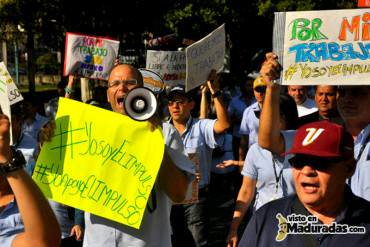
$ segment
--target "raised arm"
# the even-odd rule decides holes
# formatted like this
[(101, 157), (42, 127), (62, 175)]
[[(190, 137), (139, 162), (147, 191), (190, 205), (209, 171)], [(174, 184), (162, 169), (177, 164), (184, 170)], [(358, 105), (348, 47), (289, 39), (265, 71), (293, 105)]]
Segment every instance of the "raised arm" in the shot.
[(208, 90), (208, 89), (207, 85), (203, 85), (200, 87), (201, 93), (200, 109), (200, 113), (199, 117), (200, 119), (204, 119), (208, 117), (208, 104), (206, 94)]
[[(19, 246), (59, 246), (61, 234), (58, 223), (47, 201), (37, 186), (29, 175), (23, 169), (20, 169), (7, 173), (6, 176), (0, 178), (1, 179), (6, 179), (10, 187), (14, 194), (24, 225), (24, 232), (17, 235), (13, 241), (12, 246), (16, 247)], [(3, 163), (10, 160), (12, 156), (9, 144), (9, 119), (4, 115), (0, 114), (0, 162)]]
[(219, 84), (218, 77), (215, 70), (212, 70), (209, 76), (207, 83), (209, 89), (212, 96), (214, 102), (214, 106), (216, 111), (217, 119), (214, 126), (214, 131), (216, 134), (220, 134), (227, 130), (230, 126), (230, 123), (228, 118), (228, 114), (221, 96), (221, 92), (219, 88)]
[(271, 52), (266, 55), (266, 61), (264, 62), (260, 71), (262, 77), (267, 83), (266, 93), (262, 110), (260, 118), (258, 142), (261, 147), (269, 150), (273, 153), (279, 154), (284, 152), (285, 147), (284, 140), (280, 132), (279, 125), (280, 120), (279, 105), (280, 89), (280, 85), (271, 82), (278, 77), (280, 73), (280, 66), (277, 60), (277, 56)]
[(65, 89), (65, 98), (69, 98), (71, 99), (73, 98), (74, 88), (73, 90), (74, 78), (74, 74), (73, 76), (72, 74), (68, 76), (68, 83)]

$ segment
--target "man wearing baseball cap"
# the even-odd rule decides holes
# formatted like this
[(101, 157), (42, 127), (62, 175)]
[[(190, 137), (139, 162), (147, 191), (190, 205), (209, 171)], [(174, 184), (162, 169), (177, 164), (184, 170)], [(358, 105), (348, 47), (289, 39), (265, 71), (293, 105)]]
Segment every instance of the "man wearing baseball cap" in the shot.
[(259, 116), (261, 111), (265, 96), (266, 88), (266, 82), (259, 76), (254, 80), (253, 85), (253, 90), (256, 102), (251, 105), (244, 110), (243, 115), (240, 126), (240, 138), (239, 156), (239, 160), (244, 160), (248, 149), (251, 145), (257, 142), (258, 138), (259, 120)]
[[(349, 182), (352, 190), (355, 195), (362, 197), (370, 202), (370, 106), (370, 85), (355, 85), (353, 86), (340, 86), (338, 89), (338, 110), (344, 122), (345, 126), (348, 131), (354, 137), (354, 157), (357, 162), (355, 171)], [(260, 119), (259, 144), (262, 147), (274, 153), (280, 153), (284, 152), (284, 139), (275, 123), (279, 119), (278, 98), (280, 90), (280, 85), (276, 83), (272, 83), (273, 80), (279, 77), (281, 70), (281, 66), (278, 62), (277, 57), (274, 53), (267, 53), (266, 59), (261, 68), (261, 74), (268, 83), (265, 98), (263, 111)]]
[[(200, 177), (198, 195), (198, 203), (177, 205), (172, 207), (171, 216), (171, 221), (173, 233), (173, 246), (182, 245), (187, 245), (186, 241), (194, 242), (196, 246), (208, 246), (209, 219), (208, 212), (208, 186), (210, 182), (210, 176), (212, 160), (212, 149), (223, 144), (223, 134), (230, 126), (226, 109), (223, 103), (221, 92), (219, 88), (218, 77), (214, 69), (210, 74), (207, 83), (208, 88), (214, 101), (214, 105), (216, 110), (217, 119), (201, 119), (191, 117), (191, 111), (196, 104), (190, 94), (185, 91), (183, 86), (177, 86), (171, 89), (168, 95), (168, 108), (171, 118), (168, 123), (174, 126), (180, 135), (184, 145), (186, 152), (194, 162), (199, 164), (200, 172)], [(194, 239), (185, 238), (183, 226), (187, 226)], [(183, 218), (186, 222), (180, 222)]]
[(370, 228), (370, 202), (354, 195), (345, 180), (351, 177), (355, 169), (356, 162), (353, 157), (353, 138), (342, 126), (326, 121), (308, 123), (298, 129), (291, 149), (285, 155), (294, 155), (289, 160), (293, 168), (293, 177), (297, 194), (268, 203), (254, 214), (245, 231), (239, 246), (370, 246), (369, 236)]

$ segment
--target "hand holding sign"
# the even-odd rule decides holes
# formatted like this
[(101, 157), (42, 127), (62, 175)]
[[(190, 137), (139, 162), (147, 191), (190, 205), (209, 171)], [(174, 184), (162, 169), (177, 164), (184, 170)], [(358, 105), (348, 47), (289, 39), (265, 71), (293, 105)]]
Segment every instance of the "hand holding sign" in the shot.
[(108, 111), (82, 103), (60, 97), (58, 112), (56, 118), (56, 127), (54, 135), (50, 142), (44, 143), (34, 171), (33, 178), (46, 196), (56, 201), (130, 226), (138, 229), (140, 225), (152, 187), (154, 183), (163, 157), (164, 149), (163, 137), (160, 130), (149, 131), (149, 123), (135, 121), (126, 116)]
[(186, 48), (186, 79), (185, 83), (187, 92), (194, 88), (202, 84), (207, 80), (208, 76), (212, 69), (214, 69), (218, 71), (222, 69), (224, 63), (225, 49), (225, 27), (226, 26), (222, 25), (204, 38), (197, 42)]
[(219, 91), (219, 76), (217, 75), (216, 70), (212, 69), (208, 77), (207, 81), (207, 85), (212, 95)]
[(64, 75), (75, 74), (81, 77), (104, 79), (108, 79), (109, 73), (114, 64), (114, 62), (118, 54), (119, 41), (102, 37), (92, 36), (70, 33), (66, 32), (65, 60), (64, 69)]

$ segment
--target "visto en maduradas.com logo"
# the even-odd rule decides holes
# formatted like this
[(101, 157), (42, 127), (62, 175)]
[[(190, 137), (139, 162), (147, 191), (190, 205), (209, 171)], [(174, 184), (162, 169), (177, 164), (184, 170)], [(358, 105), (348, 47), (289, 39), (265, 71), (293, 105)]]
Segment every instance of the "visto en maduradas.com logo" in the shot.
[(359, 226), (350, 226), (346, 224), (340, 224), (333, 222), (329, 225), (321, 224), (316, 216), (310, 215), (309, 216), (297, 214), (290, 214), (285, 218), (282, 214), (278, 213), (276, 217), (278, 221), (278, 230), (276, 238), (278, 242), (282, 241), (286, 238), (288, 234), (365, 234), (366, 232), (365, 227)]

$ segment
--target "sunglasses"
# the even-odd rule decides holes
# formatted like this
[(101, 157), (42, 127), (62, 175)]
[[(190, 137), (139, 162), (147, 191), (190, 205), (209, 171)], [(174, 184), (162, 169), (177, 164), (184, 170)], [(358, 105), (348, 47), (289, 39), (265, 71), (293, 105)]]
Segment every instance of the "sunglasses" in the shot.
[(333, 165), (337, 164), (342, 161), (343, 161), (343, 158), (325, 158), (309, 156), (297, 155), (288, 160), (290, 161), (289, 162), (293, 168), (300, 169), (307, 165), (311, 167), (316, 170), (322, 171), (330, 169)]
[(266, 91), (266, 86), (258, 86), (254, 88), (255, 91), (259, 93), (265, 93)]

